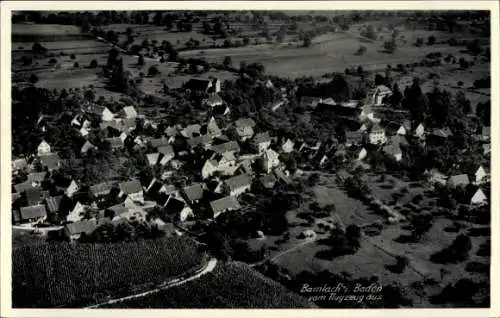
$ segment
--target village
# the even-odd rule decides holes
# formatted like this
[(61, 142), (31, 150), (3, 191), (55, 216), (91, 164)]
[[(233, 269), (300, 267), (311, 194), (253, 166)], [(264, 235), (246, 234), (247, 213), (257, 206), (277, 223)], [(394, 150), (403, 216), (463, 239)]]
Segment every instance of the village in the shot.
[[(12, 15), (11, 159), (12, 301), (15, 308), (228, 308), (392, 308), (489, 307), (492, 190), (491, 185), (491, 74), (490, 12), (486, 11), (232, 11), (142, 11), (19, 11)], [(346, 286), (327, 296), (316, 286)], [(357, 289), (355, 298), (346, 291)]]
[[(240, 209), (239, 197), (258, 183), (265, 187), (272, 187), (277, 183), (290, 183), (292, 178), (304, 173), (301, 168), (290, 169), (279, 157), (298, 152), (305, 161), (299, 163), (299, 167), (322, 170), (331, 160), (349, 161), (353, 168), (371, 169), (364, 160), (370, 152), (379, 152), (397, 162), (402, 160), (401, 145), (416, 139), (424, 148), (426, 143), (443, 144), (453, 137), (448, 127), (436, 128), (429, 131), (421, 123), (405, 120), (398, 122), (385, 120), (383, 111), (388, 109), (384, 102), (392, 95), (388, 86), (379, 85), (370, 92), (366, 99), (337, 103), (330, 98), (308, 98), (310, 108), (327, 107), (353, 128), (345, 132), (345, 142), (341, 143), (332, 135), (330, 142), (311, 144), (288, 138), (277, 139), (273, 131), (262, 131), (251, 118), (239, 118), (227, 126), (220, 127), (213, 115), (204, 122), (195, 122), (184, 127), (179, 125), (167, 127), (159, 138), (133, 133), (137, 125), (149, 126), (154, 132), (158, 125), (154, 119), (139, 114), (134, 106), (126, 106), (116, 114), (106, 107), (90, 103), (83, 105), (70, 124), (82, 137), (81, 158), (97, 148), (86, 138), (94, 130), (104, 131), (112, 151), (120, 151), (127, 147), (147, 149), (147, 164), (158, 175), (142, 181), (134, 178), (119, 183), (104, 179), (102, 183), (83, 186), (77, 180), (71, 179), (68, 184), (56, 184), (57, 193), (49, 193), (46, 185), (54, 182), (50, 177), (62, 164), (56, 149), (42, 139), (34, 153), (12, 160), (13, 177), (24, 174), (26, 179), (13, 185), (13, 225), (19, 228), (35, 229), (41, 232), (61, 231), (71, 240), (78, 239), (82, 234), (89, 235), (102, 224), (145, 221), (149, 212), (155, 211), (160, 224), (172, 223), (179, 224), (195, 220), (214, 220), (221, 214)], [(484, 205), (488, 199), (480, 185), (490, 180), (487, 168), (479, 165), (476, 170), (447, 176), (435, 170), (427, 172), (428, 181), (453, 188), (473, 184), (477, 189), (469, 199), (471, 206)], [(186, 85), (186, 89), (200, 91), (204, 96), (203, 104), (212, 114), (216, 109), (223, 117), (231, 113), (231, 107), (220, 98), (221, 84), (217, 79), (192, 79)], [(180, 188), (167, 181), (185, 165), (184, 159), (190, 154), (195, 154), (200, 169), (192, 172), (196, 179)], [(489, 153), (489, 127), (484, 127), (477, 139), (484, 147), (485, 155)], [(41, 114), (38, 123), (41, 130), (45, 131), (46, 116)], [(286, 102), (286, 91), (282, 102), (272, 105), (270, 112)], [(274, 88), (269, 80), (264, 84)]]

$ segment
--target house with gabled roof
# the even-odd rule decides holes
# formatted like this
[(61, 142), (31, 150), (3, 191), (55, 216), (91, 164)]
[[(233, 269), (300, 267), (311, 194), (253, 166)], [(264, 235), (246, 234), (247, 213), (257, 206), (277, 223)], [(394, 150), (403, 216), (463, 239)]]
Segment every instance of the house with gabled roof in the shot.
[(94, 116), (98, 118), (102, 121), (110, 121), (114, 119), (115, 114), (110, 111), (107, 107), (99, 105), (93, 104), (88, 107), (84, 108), (85, 113), (90, 114), (88, 115)]
[(160, 153), (156, 152), (158, 153), (150, 153), (146, 154), (146, 157), (149, 165), (151, 166), (155, 166), (158, 162), (160, 155)]
[(391, 142), (383, 147), (383, 151), (385, 154), (393, 159), (398, 162), (402, 160), (402, 151), (398, 143)]
[(32, 182), (28, 181), (24, 181), (24, 182), (13, 185), (14, 188), (17, 193), (22, 193), (26, 191), (28, 189), (35, 187), (40, 185), (34, 185)]
[(125, 196), (128, 196), (135, 201), (142, 202), (144, 202), (144, 198), (143, 194), (144, 194), (143, 188), (139, 180), (130, 180), (132, 181), (123, 182), (119, 184), (119, 189), (120, 191), (118, 195), (121, 198)]
[(228, 142), (216, 145), (213, 145), (210, 147), (212, 151), (213, 151), (219, 154), (223, 154), (229, 152), (233, 152), (231, 153), (235, 154), (240, 152), (240, 148), (238, 143), (235, 141), (230, 141)]
[(272, 174), (263, 174), (259, 179), (260, 184), (265, 188), (268, 189), (270, 189), (274, 187), (277, 181), (274, 175)]
[(270, 147), (271, 143), (271, 138), (268, 131), (265, 132), (258, 133), (253, 137), (252, 142), (252, 146), (255, 151), (260, 154), (261, 154)]
[(66, 224), (64, 228), (64, 232), (67, 237), (71, 240), (75, 240), (79, 239), (83, 235), (91, 235), (97, 228), (97, 220), (93, 219), (89, 219), (91, 220), (82, 220), (77, 222), (71, 223)]
[(428, 176), (428, 180), (432, 185), (437, 184), (443, 186), (447, 184), (448, 177), (442, 173), (436, 170), (432, 170), (430, 171), (426, 171), (426, 173), (424, 173)]
[(404, 125), (396, 122), (390, 121), (392, 122), (387, 122), (385, 125), (385, 129), (388, 134), (391, 135), (406, 135), (407, 131)]
[(171, 145), (167, 145), (158, 148), (158, 152), (161, 154), (160, 165), (165, 166), (168, 162), (174, 158), (175, 158), (175, 153), (172, 146)]
[(174, 137), (178, 135), (180, 130), (179, 127), (175, 126), (169, 126), (167, 127), (166, 127), (164, 132), (167, 137)]
[(221, 84), (220, 80), (215, 78), (213, 79), (206, 79), (192, 78), (186, 82), (183, 86), (183, 88), (191, 91), (195, 91), (205, 93), (219, 93), (221, 90)]
[(209, 135), (202, 135), (194, 137), (187, 139), (187, 143), (191, 150), (192, 150), (199, 146), (203, 147), (205, 149), (209, 149), (211, 144), (212, 144), (212, 137)]
[(199, 124), (193, 124), (187, 126), (183, 129), (180, 132), (183, 137), (188, 138), (192, 138), (201, 135), (200, 129), (201, 131), (201, 125)]
[(489, 155), (491, 152), (491, 144), (489, 143), (485, 144), (483, 144), (482, 147), (483, 151), (483, 155)]
[(367, 136), (367, 141), (372, 144), (382, 144), (386, 142), (387, 140), (386, 136), (385, 131), (379, 124), (375, 123), (373, 123), (369, 128)]
[(59, 169), (61, 165), (61, 161), (58, 154), (56, 153), (49, 153), (51, 154), (40, 155), (39, 157), (42, 167), (46, 168), (49, 172), (52, 171)]
[(47, 178), (48, 173), (44, 171), (42, 172), (34, 172), (30, 173), (27, 175), (27, 179), (29, 182), (39, 184)]
[(24, 192), (26, 197), (27, 203), (29, 206), (38, 205), (42, 203), (44, 199), (42, 191), (43, 190), (39, 187), (32, 187), (24, 190)]
[(138, 114), (134, 106), (126, 106), (120, 111), (120, 115), (123, 119), (124, 118), (134, 119), (138, 117)]
[(66, 221), (71, 222), (77, 222), (83, 219), (87, 210), (87, 206), (78, 201), (77, 202), (74, 207), (69, 213), (66, 217)]
[(392, 92), (390, 88), (384, 85), (378, 85), (367, 94), (366, 104), (371, 105), (375, 105), (377, 106), (384, 105), (385, 100), (392, 95)]
[(163, 207), (165, 213), (171, 216), (174, 220), (178, 219), (179, 221), (184, 222), (193, 217), (194, 217), (194, 212), (185, 202), (174, 197), (169, 197), (165, 203)]
[(224, 192), (232, 196), (238, 196), (243, 193), (249, 190), (250, 190), (252, 182), (252, 177), (249, 175), (244, 174), (240, 175), (234, 176), (224, 181)]
[(114, 183), (112, 182), (104, 182), (92, 185), (89, 187), (89, 191), (92, 196), (98, 197), (105, 196), (109, 195), (111, 191), (114, 187)]
[(203, 198), (204, 192), (204, 187), (202, 183), (195, 183), (190, 185), (183, 188), (182, 192), (187, 203), (189, 204), (193, 204), (197, 203)]
[(346, 136), (346, 140), (345, 145), (348, 146), (357, 145), (362, 144), (363, 140), (363, 133), (359, 131), (346, 131), (345, 136)]
[(491, 135), (491, 131), (490, 126), (483, 126), (481, 132), (481, 137), (480, 139), (485, 142), (488, 142), (490, 139)]
[(293, 151), (294, 149), (294, 141), (292, 141), (289, 137), (281, 146), (281, 150), (285, 153), (289, 153)]
[(262, 159), (262, 166), (263, 170), (267, 173), (270, 173), (272, 169), (279, 166), (280, 165), (279, 154), (274, 151), (275, 150), (269, 149), (264, 152)]
[(254, 134), (254, 129), (256, 125), (256, 124), (254, 120), (250, 118), (241, 118), (237, 120), (236, 119), (234, 126), (231, 130), (235, 136), (236, 137), (241, 141), (244, 141), (251, 138)]
[(461, 174), (459, 175), (453, 175), (449, 177), (447, 184), (449, 187), (454, 188), (458, 186), (467, 186), (469, 183), (469, 179), (467, 174)]
[(425, 135), (425, 128), (423, 124), (424, 123), (419, 123), (413, 130), (413, 135), (418, 138), (423, 138)]
[(59, 211), (61, 200), (63, 196), (57, 196), (53, 197), (49, 197), (45, 199), (45, 204), (47, 209), (50, 214), (57, 214)]
[(65, 193), (70, 199), (80, 188), (76, 182), (75, 180), (72, 180), (68, 186), (65, 190)]
[(111, 149), (114, 150), (123, 149), (125, 145), (124, 143), (124, 139), (123, 139), (119, 137), (112, 137), (110, 138), (105, 138), (104, 140), (108, 142), (109, 142)]
[(209, 203), (213, 214), (213, 217), (216, 218), (221, 214), (225, 212), (237, 210), (241, 208), (241, 207), (238, 201), (235, 197), (231, 196), (227, 196), (220, 199), (215, 200)]
[(91, 150), (96, 148), (96, 146), (95, 146), (87, 140), (81, 148), (81, 153), (84, 154)]
[(202, 105), (204, 106), (213, 107), (220, 106), (224, 104), (224, 102), (218, 93), (214, 93), (212, 94), (211, 94), (206, 98), (202, 100)]
[(152, 147), (156, 149), (164, 146), (168, 146), (169, 145), (168, 140), (167, 138), (163, 137), (159, 138), (150, 139), (148, 142)]
[(217, 122), (213, 116), (209, 119), (207, 126), (207, 134), (213, 137), (215, 137), (221, 135), (221, 130), (218, 125)]
[(20, 221), (23, 222), (35, 222), (47, 216), (47, 213), (44, 205), (38, 204), (36, 205), (32, 205), (20, 208)]
[(26, 158), (17, 158), (19, 159), (14, 159), (12, 162), (12, 170), (15, 171), (24, 170), (27, 166), (28, 164)]
[(478, 188), (474, 194), (471, 198), (470, 203), (471, 205), (476, 206), (484, 205), (488, 203), (488, 198), (481, 188)]
[(105, 217), (112, 219), (128, 212), (129, 210), (125, 205), (124, 203), (120, 203), (109, 207), (105, 209), (104, 213)]
[(474, 173), (474, 179), (473, 183), (476, 184), (480, 184), (486, 181), (486, 178), (488, 175), (485, 169), (481, 166), (479, 166), (477, 170)]
[(38, 145), (37, 150), (37, 152), (39, 156), (44, 154), (48, 154), (51, 153), (51, 147), (45, 140), (41, 140), (43, 141)]

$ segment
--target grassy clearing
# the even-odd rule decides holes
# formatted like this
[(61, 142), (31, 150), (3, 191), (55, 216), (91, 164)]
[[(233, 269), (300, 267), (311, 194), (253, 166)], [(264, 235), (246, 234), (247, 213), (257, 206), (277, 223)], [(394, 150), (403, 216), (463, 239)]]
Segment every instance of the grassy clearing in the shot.
[[(316, 38), (312, 46), (308, 48), (297, 47), (300, 44), (282, 45), (260, 45), (243, 48), (223, 48), (187, 51), (180, 54), (184, 57), (199, 57), (204, 56), (208, 61), (221, 63), (225, 56), (231, 56), (236, 66), (242, 61), (249, 63), (258, 62), (264, 64), (268, 73), (283, 76), (293, 77), (308, 76), (319, 76), (331, 72), (343, 72), (346, 67), (361, 65), (367, 71), (383, 69), (389, 64), (395, 65), (400, 63), (404, 64), (416, 62), (430, 52), (440, 51), (444, 53), (456, 53), (461, 49), (444, 45), (426, 46), (418, 48), (410, 44), (400, 46), (394, 54), (388, 54), (382, 51), (382, 42), (372, 42), (364, 41), (356, 36), (343, 33), (329, 33)], [(367, 51), (363, 56), (355, 55), (360, 45), (367, 46)]]

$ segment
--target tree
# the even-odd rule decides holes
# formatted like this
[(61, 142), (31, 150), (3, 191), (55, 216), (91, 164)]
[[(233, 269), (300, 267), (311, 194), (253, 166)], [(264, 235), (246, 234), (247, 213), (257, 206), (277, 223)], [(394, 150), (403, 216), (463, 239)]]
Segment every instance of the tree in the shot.
[(111, 69), (112, 69), (113, 66), (116, 65), (117, 60), (119, 55), (119, 53), (118, 49), (114, 48), (112, 48), (109, 52), (107, 61), (106, 68)]
[(226, 56), (223, 61), (223, 64), (225, 68), (229, 68), (232, 64), (232, 58), (230, 56)]
[(459, 234), (452, 243), (452, 244), (439, 252), (436, 253), (431, 256), (431, 261), (439, 263), (456, 263), (464, 261), (469, 257), (469, 253), (472, 247), (471, 239), (465, 234)]
[(469, 62), (462, 57), (459, 60), (459, 64), (462, 69), (467, 69), (469, 66)]
[(491, 104), (490, 100), (487, 101), (482, 103), (478, 103), (476, 107), (476, 113), (477, 115), (480, 119), (483, 126), (490, 126), (491, 124)]
[(155, 65), (148, 67), (148, 76), (155, 76), (159, 74), (160, 74), (160, 72), (156, 66)]
[(70, 57), (71, 61), (72, 60), (76, 59), (75, 54), (71, 54)]
[(31, 74), (31, 76), (30, 76), (28, 81), (32, 84), (35, 84), (39, 80), (36, 74)]
[(363, 75), (364, 73), (364, 68), (363, 70), (362, 66), (358, 66), (357, 70), (357, 74), (359, 75)]
[(75, 67), (73, 68), (78, 68), (79, 67), (79, 63), (77, 62), (75, 62), (73, 66)]
[(364, 55), (362, 54), (366, 53), (367, 49), (366, 46), (362, 45), (360, 45), (356, 53), (356, 55)]
[(384, 42), (384, 48), (386, 52), (392, 54), (396, 50), (397, 46), (395, 38), (393, 37), (391, 40), (387, 41)]
[(430, 36), (429, 36), (427, 41), (427, 45), (434, 45), (436, 42), (436, 37), (432, 35)]
[(32, 51), (36, 54), (43, 54), (47, 52), (47, 49), (40, 44), (41, 43), (35, 42), (32, 47)]
[(250, 41), (251, 40), (247, 37), (244, 37), (243, 39), (243, 43), (245, 46), (249, 45)]
[(139, 55), (137, 64), (140, 66), (146, 65), (145, 64), (145, 60), (143, 56), (141, 55)]
[(96, 59), (93, 59), (90, 64), (89, 66), (90, 68), (94, 68), (98, 67), (98, 63)]
[(303, 42), (303, 46), (306, 47), (310, 47), (312, 43), (312, 39), (311, 39), (310, 35), (305, 35)]
[(395, 108), (399, 107), (401, 102), (403, 98), (403, 96), (401, 92), (397, 83), (394, 83), (393, 89), (392, 92), (393, 92), (391, 96), (390, 97), (390, 101), (391, 105)]
[(462, 91), (458, 91), (455, 97), (456, 104), (462, 111), (466, 115), (471, 113), (472, 109), (470, 100), (467, 99), (465, 93)]

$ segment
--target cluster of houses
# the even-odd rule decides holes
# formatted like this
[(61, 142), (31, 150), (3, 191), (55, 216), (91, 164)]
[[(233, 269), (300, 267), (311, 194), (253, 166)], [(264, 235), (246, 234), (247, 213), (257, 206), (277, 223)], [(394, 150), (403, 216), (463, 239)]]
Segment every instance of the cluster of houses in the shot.
[[(106, 180), (98, 184), (82, 186), (76, 179), (58, 187), (59, 196), (51, 196), (43, 187), (51, 172), (60, 168), (61, 160), (48, 142), (43, 139), (37, 149), (37, 153), (27, 158), (15, 158), (12, 163), (13, 175), (27, 172), (27, 180), (12, 186), (13, 223), (42, 224), (51, 221), (54, 215), (66, 215), (62, 221), (68, 238), (77, 238), (83, 233), (89, 234), (104, 222), (137, 222), (145, 219), (148, 212), (157, 211), (169, 221), (175, 220), (182, 222), (192, 219), (214, 219), (223, 213), (241, 208), (238, 197), (251, 189), (253, 184), (259, 183), (266, 188), (272, 188), (278, 183), (290, 183), (290, 171), (281, 158), (293, 152), (306, 156), (309, 162), (316, 162), (319, 167), (325, 166), (330, 160), (353, 158), (356, 165), (367, 167), (363, 161), (370, 151), (380, 151), (397, 161), (402, 160), (401, 145), (408, 142), (408, 138), (416, 138), (424, 145), (429, 142), (436, 143), (444, 142), (453, 135), (446, 128), (427, 131), (422, 123), (385, 121), (380, 111), (384, 101), (391, 93), (387, 87), (376, 87), (361, 107), (358, 101), (335, 103), (332, 99), (312, 101), (310, 107), (327, 107), (335, 112), (338, 117), (346, 122), (348, 127), (344, 141), (340, 142), (335, 138), (328, 142), (311, 145), (301, 141), (274, 137), (270, 131), (262, 131), (252, 118), (240, 118), (224, 127), (212, 116), (205, 122), (199, 122), (184, 126), (177, 125), (165, 127), (159, 139), (135, 133), (138, 125), (148, 126), (157, 132), (159, 125), (139, 114), (133, 106), (125, 106), (116, 114), (106, 107), (94, 104), (84, 105), (70, 123), (82, 136), (81, 157), (96, 148), (88, 139), (93, 131), (102, 131), (113, 152), (132, 147), (147, 149), (146, 157), (148, 166), (161, 170), (161, 175), (147, 180), (132, 179), (121, 183)], [(186, 89), (201, 91), (204, 95), (203, 104), (209, 108), (222, 107), (222, 115), (230, 112), (218, 94), (221, 90), (221, 82), (215, 79), (205, 80), (193, 79), (184, 85)], [(190, 171), (197, 177), (183, 187), (175, 186), (170, 179), (178, 175), (185, 164), (185, 158), (194, 155), (198, 158), (197, 171)], [(445, 181), (451, 186), (470, 182), (466, 176), (452, 176)], [(487, 179), (487, 173), (481, 167), (476, 174), (475, 182), (479, 184)], [(473, 199), (474, 204), (484, 203), (486, 196), (481, 192), (477, 192)]]
[[(238, 197), (249, 190), (255, 182), (260, 182), (265, 188), (271, 188), (279, 182), (289, 183), (290, 179), (279, 158), (280, 147), (276, 147), (277, 140), (268, 132), (261, 132), (252, 118), (240, 118), (227, 127), (221, 128), (213, 116), (205, 123), (196, 123), (183, 127), (178, 125), (166, 127), (161, 137), (157, 138), (133, 134), (138, 124), (151, 125), (155, 130), (159, 126), (139, 115), (133, 106), (124, 107), (118, 114), (113, 114), (108, 108), (96, 105), (82, 106), (81, 112), (74, 117), (71, 125), (81, 133), (83, 144), (80, 151), (82, 158), (96, 148), (87, 138), (93, 130), (101, 130), (113, 150), (119, 151), (130, 146), (147, 149), (147, 165), (161, 169), (161, 175), (147, 180), (132, 179), (126, 182), (105, 181), (95, 185), (81, 185), (76, 179), (57, 187), (57, 196), (51, 196), (44, 186), (45, 181), (50, 182), (49, 173), (60, 168), (61, 160), (48, 142), (42, 139), (36, 153), (28, 159), (20, 157), (12, 161), (13, 175), (27, 174), (27, 180), (13, 186), (13, 223), (34, 225), (62, 223), (67, 236), (73, 239), (78, 238), (83, 233), (89, 234), (104, 222), (144, 221), (148, 212), (159, 210), (163, 220), (183, 222), (195, 218), (214, 219), (222, 213), (241, 208)], [(181, 187), (172, 184), (170, 177), (177, 175), (185, 163), (184, 158), (193, 153), (200, 154), (199, 171), (193, 171), (198, 180)], [(292, 150), (292, 145), (285, 141), (282, 148), (286, 152)], [(242, 144), (247, 148), (242, 152)], [(58, 219), (62, 214), (64, 219)]]

